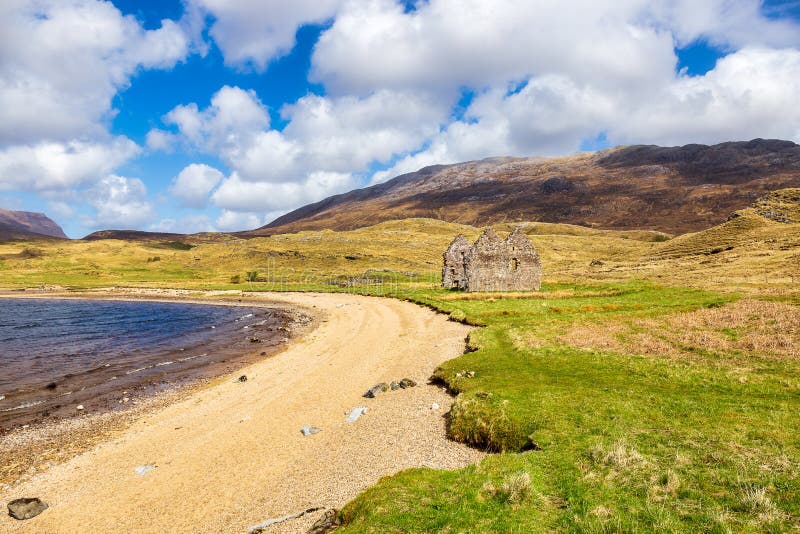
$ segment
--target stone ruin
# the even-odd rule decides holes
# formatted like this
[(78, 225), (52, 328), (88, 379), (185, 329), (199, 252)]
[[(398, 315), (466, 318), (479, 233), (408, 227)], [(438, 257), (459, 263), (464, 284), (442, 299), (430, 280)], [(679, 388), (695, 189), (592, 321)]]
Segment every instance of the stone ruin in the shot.
[(442, 284), (444, 288), (468, 291), (522, 291), (539, 290), (541, 286), (541, 261), (535, 247), (518, 226), (504, 241), (492, 228), (487, 228), (473, 245), (460, 233), (451, 243), (443, 255), (444, 263), (442, 274)]

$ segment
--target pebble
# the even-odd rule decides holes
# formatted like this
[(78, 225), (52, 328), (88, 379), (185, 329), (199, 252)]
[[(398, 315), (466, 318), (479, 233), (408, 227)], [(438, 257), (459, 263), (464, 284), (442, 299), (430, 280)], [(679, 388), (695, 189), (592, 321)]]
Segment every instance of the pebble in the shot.
[(5, 398), (5, 396), (4, 395), (0, 395), (0, 401), (4, 400)]
[(345, 422), (354, 422), (362, 416), (368, 412), (368, 408), (359, 406), (353, 409), (345, 420)]
[(435, 402), (431, 404), (431, 410), (438, 410), (440, 407), (438, 403)]
[(418, 384), (413, 380), (408, 378), (404, 378), (400, 380), (399, 385), (402, 389), (406, 389), (409, 388), (414, 387)]
[(246, 382), (248, 379), (246, 375), (242, 375), (236, 380), (239, 382)]
[(18, 520), (25, 520), (33, 518), (40, 514), (48, 508), (48, 504), (42, 501), (38, 498), (19, 498), (8, 503), (7, 508), (11, 517)]
[(76, 409), (80, 411), (84, 410), (84, 406), (81, 404), (77, 406)]
[(366, 391), (363, 395), (363, 397), (368, 398), (374, 398), (383, 392), (387, 391), (390, 387), (385, 383), (380, 383), (373, 386)]
[(302, 435), (304, 436), (308, 436), (316, 434), (322, 431), (318, 428), (310, 425), (305, 425), (301, 430)]
[(137, 474), (141, 476), (145, 476), (148, 471), (153, 470), (155, 466), (151, 464), (147, 464), (147, 465), (138, 466), (134, 468), (134, 470)]

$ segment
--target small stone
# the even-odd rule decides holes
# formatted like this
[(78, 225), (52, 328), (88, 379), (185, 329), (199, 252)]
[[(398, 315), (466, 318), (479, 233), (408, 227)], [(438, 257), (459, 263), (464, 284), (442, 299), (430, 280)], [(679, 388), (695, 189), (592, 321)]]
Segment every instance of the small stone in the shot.
[(267, 354), (267, 352), (263, 351), (259, 354), (262, 356), (266, 356)]
[(147, 472), (148, 472), (156, 467), (155, 466), (151, 464), (141, 466), (137, 466), (134, 470), (137, 474), (141, 476), (145, 476)]
[(370, 389), (362, 395), (367, 398), (374, 398), (381, 393), (387, 391), (388, 387), (387, 383), (380, 383), (370, 388)]
[(438, 403), (435, 402), (431, 404), (431, 410), (438, 410), (440, 407)]
[(248, 340), (252, 343), (261, 343), (261, 339), (254, 337), (252, 337)]
[(473, 371), (467, 371), (465, 374), (466, 377), (469, 378), (474, 378), (475, 376), (475, 372)]
[(366, 414), (369, 408), (363, 407), (357, 407), (352, 409), (348, 416), (345, 420), (345, 422), (354, 422), (359, 419), (362, 415)]
[(238, 382), (242, 382), (242, 383), (247, 381), (248, 379), (246, 375), (241, 375), (237, 380)]
[(396, 381), (392, 381), (390, 384), (390, 390), (395, 391), (399, 389), (401, 389), (400, 383)]
[(307, 534), (328, 534), (342, 524), (337, 510), (333, 509), (328, 509), (318, 520), (313, 523)]
[(322, 431), (320, 430), (322, 429), (309, 425), (305, 425), (301, 430), (302, 435), (304, 436), (308, 436), (316, 434)]
[(18, 520), (25, 520), (33, 518), (40, 514), (48, 508), (48, 504), (42, 501), (38, 498), (19, 498), (8, 503), (7, 508), (11, 517)]
[(50, 382), (52, 383), (48, 383), (45, 387), (45, 389), (52, 390), (57, 388), (57, 384), (54, 382)]
[(403, 378), (399, 383), (399, 384), (402, 389), (411, 388), (409, 387), (414, 387), (418, 384), (415, 381), (408, 378)]
[(84, 406), (81, 404), (77, 406), (76, 409), (80, 411), (84, 410)]
[(0, 401), (4, 400), (5, 398), (5, 396), (4, 395), (0, 395)]

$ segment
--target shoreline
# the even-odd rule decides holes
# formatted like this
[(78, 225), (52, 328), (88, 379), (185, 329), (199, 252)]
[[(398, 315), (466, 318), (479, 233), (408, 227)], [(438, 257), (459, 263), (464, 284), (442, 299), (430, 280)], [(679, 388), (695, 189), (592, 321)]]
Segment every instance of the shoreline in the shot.
[[(142, 415), (72, 459), (31, 474), (18, 483), (2, 487), (0, 506), (21, 495), (41, 497), (51, 507), (29, 522), (0, 517), (0, 530), (12, 532), (58, 532), (123, 530), (127, 532), (241, 532), (270, 518), (283, 517), (315, 506), (321, 511), (271, 526), (268, 532), (304, 532), (326, 509), (339, 508), (383, 477), (408, 468), (456, 469), (480, 461), (486, 453), (447, 439), (445, 416), (454, 400), (440, 387), (426, 383), (438, 365), (463, 353), (465, 335), (471, 328), (408, 302), (342, 294), (278, 293), (262, 301), (309, 310), (318, 320), (314, 328), (289, 343), (279, 356), (262, 360), (152, 409), (143, 409)], [(417, 387), (385, 393), (374, 399), (363, 399), (363, 391), (376, 384), (406, 377), (417, 382)], [(354, 423), (345, 422), (345, 415), (356, 406), (367, 406), (369, 411)], [(323, 431), (307, 438), (299, 430), (310, 423)], [(133, 467), (151, 465), (152, 471), (140, 476)], [(233, 380), (240, 371), (249, 377), (243, 384)], [(253, 305), (257, 298), (243, 297), (243, 302)]]
[[(0, 290), (0, 299), (65, 300), (176, 303), (194, 305), (254, 308), (277, 308), (293, 317), (287, 324), (287, 337), (276, 344), (233, 355), (232, 362), (233, 370), (222, 369), (222, 363), (214, 362), (196, 369), (194, 375), (178, 381), (169, 380), (149, 385), (145, 383), (139, 386), (140, 392), (125, 392), (131, 401), (119, 407), (107, 402), (101, 409), (74, 413), (14, 426), (0, 434), (0, 489), (22, 482), (36, 473), (67, 461), (112, 438), (152, 412), (161, 409), (210, 387), (254, 363), (277, 356), (286, 349), (293, 340), (313, 330), (319, 323), (320, 317), (313, 315), (311, 309), (290, 306), (267, 299), (243, 297), (233, 302), (227, 294), (221, 299), (210, 300), (221, 295), (193, 292), (194, 296), (174, 295), (184, 290), (155, 290), (150, 294), (138, 290), (134, 293), (116, 291), (98, 294), (82, 292), (45, 292), (41, 293), (9, 292)], [(231, 332), (220, 331), (219, 337), (230, 336)]]

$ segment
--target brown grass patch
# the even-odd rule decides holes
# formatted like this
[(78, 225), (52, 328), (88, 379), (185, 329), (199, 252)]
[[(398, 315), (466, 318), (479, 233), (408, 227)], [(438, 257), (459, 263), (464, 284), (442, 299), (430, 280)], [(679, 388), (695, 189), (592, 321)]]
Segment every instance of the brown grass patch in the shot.
[(742, 300), (717, 308), (703, 309), (666, 316), (661, 318), (634, 321), (627, 324), (605, 324), (583, 325), (572, 328), (558, 338), (560, 342), (576, 347), (632, 354), (658, 356), (683, 356), (707, 352), (741, 353), (750, 357), (775, 358), (800, 358), (800, 308), (788, 304), (750, 300)]
[(609, 297), (619, 295), (620, 291), (615, 290), (601, 291), (579, 291), (568, 289), (549, 292), (455, 292), (439, 297), (441, 300), (448, 301), (481, 300), (496, 301), (494, 300), (523, 299), (557, 299), (581, 297)]

